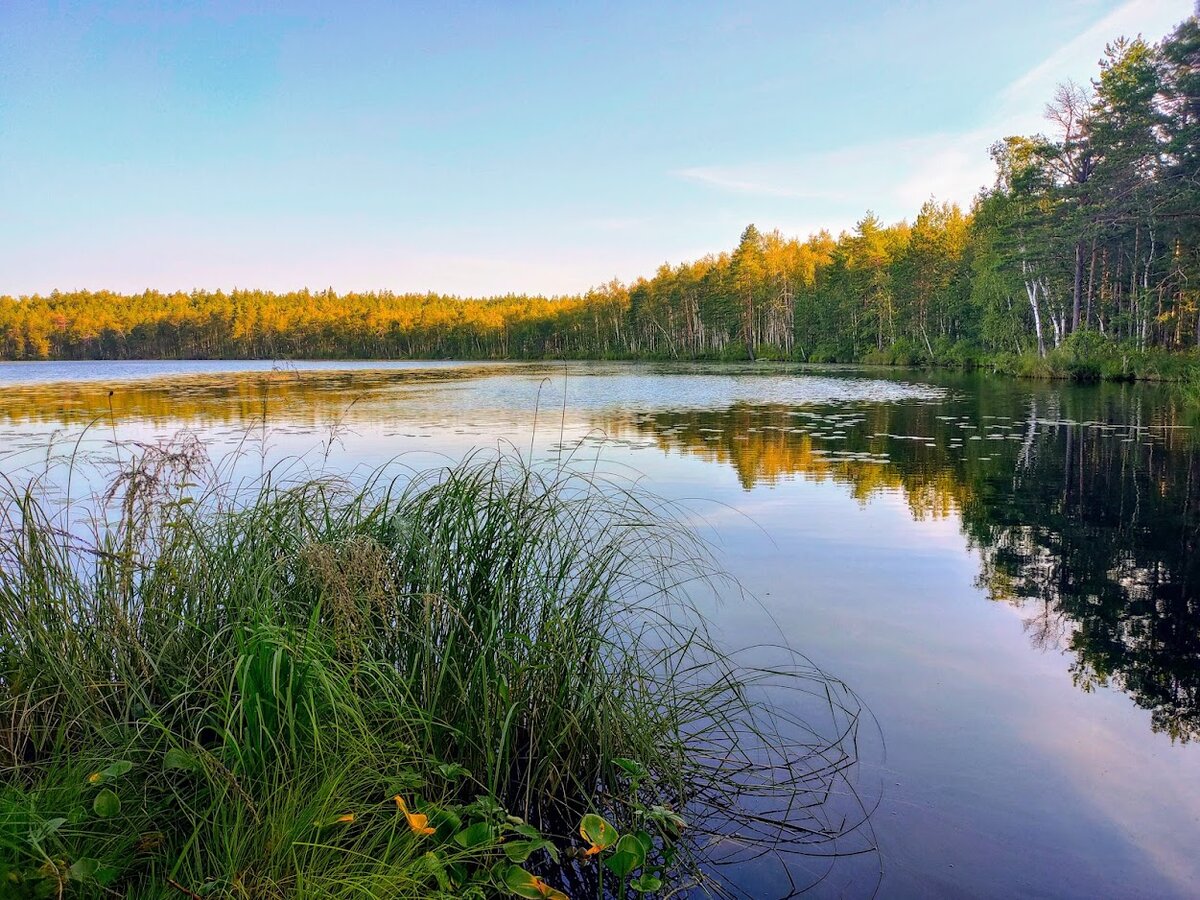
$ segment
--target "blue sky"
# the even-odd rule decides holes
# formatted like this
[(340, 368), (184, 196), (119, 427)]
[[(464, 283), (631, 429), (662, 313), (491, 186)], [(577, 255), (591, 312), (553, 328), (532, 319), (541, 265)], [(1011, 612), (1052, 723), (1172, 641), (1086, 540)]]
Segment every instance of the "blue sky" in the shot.
[(1092, 78), (1105, 42), (1122, 33), (1157, 40), (1192, 10), (1188, 0), (1047, 0), (890, 2), (588, 3), (36, 2), (0, 0), (0, 294), (82, 288), (122, 290), (231, 287), (429, 290), (476, 295), (518, 291), (565, 293), (731, 247), (747, 222), (796, 234), (849, 227), (870, 207), (888, 220), (910, 217), (929, 195), (966, 202), (991, 175), (986, 148), (998, 136), (1040, 130), (1042, 109), (1057, 80)]

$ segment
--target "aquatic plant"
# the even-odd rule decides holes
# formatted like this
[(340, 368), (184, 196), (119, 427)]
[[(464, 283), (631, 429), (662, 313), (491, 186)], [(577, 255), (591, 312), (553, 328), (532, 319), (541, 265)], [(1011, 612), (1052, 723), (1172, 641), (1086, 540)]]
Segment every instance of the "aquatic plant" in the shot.
[[(299, 479), (268, 471), (252, 486), (216, 476), (195, 444), (126, 448), (124, 467), (83, 517), (76, 501), (51, 498), (37, 484), (11, 485), (0, 510), (0, 877), (13, 896), (250, 897), (583, 896), (693, 884), (723, 890), (707, 836), (721, 834), (725, 857), (790, 849), (842, 853), (838, 840), (866, 820), (848, 785), (857, 717), (853, 696), (834, 680), (797, 660), (770, 669), (745, 667), (719, 649), (690, 598), (693, 587), (720, 584), (704, 547), (652, 495), (561, 465), (540, 468), (514, 456), (478, 455), (459, 465), (415, 477), (387, 468), (358, 483), (316, 474)], [(782, 689), (819, 697), (827, 722), (808, 722), (769, 702)]]

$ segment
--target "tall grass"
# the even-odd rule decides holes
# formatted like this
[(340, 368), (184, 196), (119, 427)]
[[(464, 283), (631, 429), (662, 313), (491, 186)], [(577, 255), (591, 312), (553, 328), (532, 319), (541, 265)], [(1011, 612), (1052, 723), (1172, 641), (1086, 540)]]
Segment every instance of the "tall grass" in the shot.
[[(693, 883), (721, 891), (705, 861), (706, 831), (757, 851), (788, 845), (830, 848), (863, 817), (847, 821), (830, 796), (846, 797), (856, 721), (853, 701), (838, 684), (810, 667), (748, 668), (720, 652), (688, 596), (690, 586), (716, 583), (705, 548), (647, 494), (560, 467), (540, 468), (513, 457), (482, 457), (428, 475), (398, 479), (387, 469), (356, 485), (326, 476), (287, 482), (268, 472), (253, 489), (207, 478), (197, 449), (172, 447), (133, 454), (95, 508), (91, 526), (33, 485), (11, 486), (3, 505), (0, 581), (0, 896), (272, 897), (538, 896), (504, 881), (513, 859), (580, 896), (614, 889), (613, 879), (570, 844), (581, 815), (601, 812), (623, 829), (647, 836), (647, 859), (669, 888)], [(815, 727), (767, 704), (765, 691), (802, 690), (824, 699), (830, 727)], [(430, 824), (402, 813), (397, 796)], [(678, 840), (686, 819), (695, 839)]]
[(1186, 403), (1190, 406), (1194, 408), (1200, 409), (1200, 362), (1189, 370), (1186, 377), (1181, 381), (1180, 388), (1181, 395)]

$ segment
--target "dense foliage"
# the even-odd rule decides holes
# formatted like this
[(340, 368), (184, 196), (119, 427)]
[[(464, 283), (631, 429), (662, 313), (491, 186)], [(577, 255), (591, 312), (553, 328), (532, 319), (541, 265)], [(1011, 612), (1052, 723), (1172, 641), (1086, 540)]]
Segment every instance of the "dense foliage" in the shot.
[(912, 221), (888, 225), (869, 212), (850, 232), (789, 239), (748, 226), (733, 251), (670, 267), (627, 286), (614, 281), (579, 296), (553, 298), (517, 296), (470, 300), (438, 295), (230, 292), (122, 295), (85, 291), (20, 298), (0, 297), (0, 356), (9, 359), (179, 357), (593, 357), (752, 358), (767, 356), (819, 361), (931, 362), (968, 365), (981, 357), (1050, 359), (1045, 374), (1138, 376), (1137, 355), (1200, 346), (1200, 23), (1192, 16), (1159, 44), (1121, 38), (1109, 45), (1090, 90), (1063, 84), (1047, 108), (1050, 135), (1005, 138), (993, 147), (997, 181), (978, 195), (970, 211), (930, 199)]

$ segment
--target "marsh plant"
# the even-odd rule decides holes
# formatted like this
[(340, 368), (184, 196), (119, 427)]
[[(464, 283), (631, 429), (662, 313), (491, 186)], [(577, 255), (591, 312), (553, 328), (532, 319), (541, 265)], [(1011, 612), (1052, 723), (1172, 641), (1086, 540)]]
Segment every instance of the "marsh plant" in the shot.
[[(217, 477), (195, 444), (124, 449), (121, 472), (88, 509), (31, 484), (10, 485), (4, 501), (0, 550), (0, 897), (545, 897), (738, 892), (720, 862), (771, 852), (837, 853), (866, 816), (847, 814), (857, 713), (848, 690), (795, 658), (771, 669), (746, 667), (719, 650), (694, 602), (698, 591), (734, 592), (719, 577), (704, 547), (665, 504), (629, 485), (507, 455), (481, 456), (423, 476), (386, 469), (354, 482), (319, 475), (298, 479), (267, 471), (253, 486)], [(815, 696), (826, 720), (817, 724), (785, 714), (781, 691)]]

